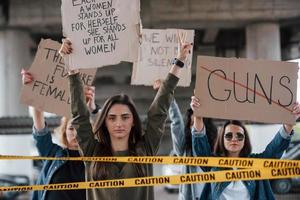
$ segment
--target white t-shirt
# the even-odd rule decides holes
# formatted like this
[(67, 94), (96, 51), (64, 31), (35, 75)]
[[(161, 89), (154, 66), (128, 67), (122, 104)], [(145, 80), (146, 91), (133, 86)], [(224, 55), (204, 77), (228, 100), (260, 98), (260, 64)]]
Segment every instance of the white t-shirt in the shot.
[[(204, 184), (203, 183), (199, 183), (197, 184), (193, 184), (194, 192), (196, 198), (198, 197), (200, 200), (200, 197), (204, 188)], [(203, 171), (200, 167), (196, 167), (196, 173), (203, 173)]]
[(224, 190), (220, 196), (219, 200), (234, 200), (238, 199), (243, 200), (250, 200), (250, 195), (248, 190), (245, 185), (242, 181), (233, 181), (235, 182), (231, 182)]

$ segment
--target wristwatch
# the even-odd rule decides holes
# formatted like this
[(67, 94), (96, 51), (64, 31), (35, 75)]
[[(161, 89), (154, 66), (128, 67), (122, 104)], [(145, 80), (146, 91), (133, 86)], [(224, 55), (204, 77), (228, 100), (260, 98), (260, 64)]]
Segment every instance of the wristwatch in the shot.
[(172, 64), (173, 64), (181, 68), (185, 67), (184, 66), (184, 62), (183, 62), (180, 60), (176, 58), (174, 58), (172, 62)]

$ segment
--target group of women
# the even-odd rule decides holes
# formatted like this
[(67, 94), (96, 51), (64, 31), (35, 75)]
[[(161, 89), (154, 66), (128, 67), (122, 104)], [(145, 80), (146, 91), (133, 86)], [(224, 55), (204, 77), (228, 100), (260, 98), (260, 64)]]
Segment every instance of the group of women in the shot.
[[(228, 121), (223, 127), (221, 132), (217, 133), (217, 129), (210, 120), (192, 114), (195, 109), (201, 109), (201, 105), (198, 99), (193, 96), (190, 104), (191, 108), (187, 113), (187, 119), (184, 125), (183, 118), (174, 98), (174, 91), (179, 80), (179, 74), (182, 66), (175, 63), (171, 68), (166, 78), (161, 84), (149, 109), (146, 127), (142, 129), (141, 121), (131, 98), (124, 94), (108, 97), (92, 124), (90, 119), (91, 113), (95, 113), (95, 91), (93, 87), (84, 88), (77, 70), (69, 71), (69, 79), (71, 99), (72, 121), (64, 117), (60, 126), (57, 130), (61, 136), (61, 145), (54, 144), (49, 130), (43, 116), (43, 112), (34, 108), (33, 117), (33, 134), (40, 155), (52, 157), (81, 156), (153, 156), (157, 154), (164, 131), (164, 127), (168, 114), (171, 120), (171, 130), (174, 149), (178, 156), (212, 156), (243, 157), (280, 158), (284, 151), (288, 146), (293, 133), (291, 125), (284, 125), (262, 154), (251, 154), (251, 147), (247, 130), (241, 122), (236, 120)], [(131, 178), (153, 176), (152, 164), (114, 163), (67, 161), (59, 160), (55, 161), (47, 160), (44, 164), (37, 184), (45, 184)], [(183, 200), (208, 199), (236, 199), (237, 195), (241, 199), (274, 199), (270, 184), (266, 181), (244, 181), (204, 184), (181, 185), (179, 198)], [(127, 188), (100, 189), (96, 188), (84, 190), (35, 191), (32, 198), (41, 200), (61, 199), (118, 200), (130, 199), (135, 200), (150, 200), (154, 199), (153, 187), (133, 187)], [(184, 62), (193, 45), (185, 41), (185, 34), (179, 34), (177, 60)], [(221, 168), (206, 168), (183, 166), (183, 173), (189, 173), (222, 170)], [(73, 52), (71, 41), (65, 39), (60, 50), (62, 56)], [(22, 71), (23, 84), (30, 84), (34, 78), (28, 71)], [(297, 119), (300, 114), (300, 107), (296, 103), (293, 113)]]

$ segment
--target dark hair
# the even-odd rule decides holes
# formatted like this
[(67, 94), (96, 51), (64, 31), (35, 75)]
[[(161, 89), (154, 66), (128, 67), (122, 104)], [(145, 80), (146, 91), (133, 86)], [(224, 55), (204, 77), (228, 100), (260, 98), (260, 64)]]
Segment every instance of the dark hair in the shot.
[[(128, 96), (124, 94), (120, 94), (107, 99), (102, 108), (100, 113), (95, 121), (94, 125), (93, 130), (99, 143), (95, 150), (97, 156), (113, 156), (113, 151), (112, 149), (110, 136), (107, 128), (105, 122), (105, 120), (109, 111), (113, 105), (118, 104), (127, 105), (131, 112), (133, 116), (133, 121), (134, 125), (131, 129), (129, 137), (128, 144), (129, 156), (137, 156), (136, 148), (136, 144), (141, 140), (142, 136), (142, 127), (140, 119), (134, 104), (132, 100)], [(91, 170), (94, 180), (101, 179), (106, 179), (112, 176), (109, 171), (110, 163), (94, 162), (91, 166)], [(144, 173), (140, 164), (135, 164), (134, 165), (138, 172), (138, 176), (144, 176)]]
[[(191, 127), (192, 123), (192, 119), (193, 111), (190, 107), (189, 109), (187, 109), (185, 116), (186, 121), (185, 122), (185, 140), (186, 140), (185, 144), (185, 148), (187, 151), (191, 151), (192, 147)], [(213, 150), (214, 144), (218, 133), (217, 132), (217, 128), (213, 122), (214, 121), (210, 118), (203, 118), (203, 120), (206, 130), (208, 141), (211, 147), (212, 152)]]
[(225, 128), (229, 125), (235, 125), (241, 127), (244, 131), (245, 138), (244, 145), (240, 153), (239, 157), (248, 157), (252, 150), (248, 132), (246, 128), (242, 122), (238, 120), (229, 120), (225, 122), (222, 128), (219, 132), (215, 145), (214, 149), (214, 153), (219, 156), (228, 156), (228, 152), (225, 148), (224, 143), (224, 138)]

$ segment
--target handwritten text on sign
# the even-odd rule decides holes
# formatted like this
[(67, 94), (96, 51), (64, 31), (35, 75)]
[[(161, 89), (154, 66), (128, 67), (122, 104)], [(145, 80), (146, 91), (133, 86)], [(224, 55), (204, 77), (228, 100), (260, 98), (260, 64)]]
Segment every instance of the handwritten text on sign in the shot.
[[(77, 0), (72, 0), (70, 1), (62, 1), (62, 12), (64, 33), (71, 41), (75, 52), (71, 54), (70, 65), (73, 68), (87, 68), (87, 66), (94, 66), (98, 67), (110, 64), (116, 64), (122, 60), (127, 61), (135, 61), (137, 58), (138, 31), (137, 26), (139, 22), (139, 4), (137, 0), (89, 0), (85, 1)], [(135, 59), (132, 60), (131, 54), (132, 48), (130, 47), (134, 47), (137, 49), (132, 53), (135, 53)], [(116, 60), (111, 60), (112, 57)]]
[[(108, 1), (100, 2), (96, 3), (96, 1), (78, 1), (72, 0), (73, 6), (80, 6), (78, 17), (76, 22), (71, 23), (71, 29), (73, 32), (78, 31), (87, 31), (89, 37), (81, 39), (84, 46), (85, 54), (87, 55), (101, 53), (111, 52), (115, 51), (116, 47), (116, 42), (118, 39), (117, 32), (122, 32), (127, 29), (124, 23), (120, 24), (118, 18), (120, 17), (116, 14), (116, 10), (113, 6), (112, 0)], [(87, 2), (93, 2), (88, 4)]]
[[(63, 59), (58, 52), (60, 47), (60, 43), (50, 40), (42, 40), (39, 45), (38, 51), (36, 55), (35, 59), (29, 71), (34, 76), (34, 81), (30, 84), (25, 85), (22, 90), (21, 101), (22, 103), (33, 106), (41, 110), (58, 114), (64, 116), (70, 116), (71, 112), (70, 107), (70, 99), (68, 81), (68, 72), (65, 68), (64, 60)], [(87, 85), (91, 85), (94, 79), (96, 69), (91, 69), (87, 70), (81, 70), (80, 74), (84, 84)]]
[(243, 59), (227, 58), (219, 58), (203, 56), (198, 56), (197, 67), (196, 96), (200, 99), (201, 107), (196, 113), (202, 116), (227, 119), (232, 119), (249, 120), (261, 122), (280, 123), (294, 123), (295, 119), (291, 113), (292, 108), (297, 96), (297, 76), (298, 66), (294, 63), (271, 61), (255, 61)]
[[(132, 84), (152, 85), (156, 79), (164, 79), (172, 65), (172, 60), (177, 56), (178, 46), (178, 39), (177, 32), (184, 32), (187, 34), (186, 38), (186, 42), (193, 43), (194, 37), (194, 30), (167, 29), (163, 30), (155, 29), (143, 29), (142, 46), (141, 44), (139, 55), (139, 59), (137, 63), (135, 63), (133, 72), (132, 77)], [(179, 83), (178, 86), (190, 86), (191, 76), (192, 50), (187, 58), (184, 62), (185, 62), (185, 67), (182, 69)]]

